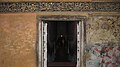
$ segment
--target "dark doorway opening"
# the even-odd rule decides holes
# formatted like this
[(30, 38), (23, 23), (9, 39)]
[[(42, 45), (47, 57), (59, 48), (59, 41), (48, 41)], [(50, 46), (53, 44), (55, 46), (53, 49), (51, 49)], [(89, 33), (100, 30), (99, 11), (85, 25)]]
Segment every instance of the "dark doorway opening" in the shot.
[(48, 32), (47, 39), (47, 59), (48, 65), (46, 66), (51, 67), (76, 67), (77, 57), (77, 21), (44, 21), (47, 22), (48, 25), (47, 29), (48, 27), (47, 32)]

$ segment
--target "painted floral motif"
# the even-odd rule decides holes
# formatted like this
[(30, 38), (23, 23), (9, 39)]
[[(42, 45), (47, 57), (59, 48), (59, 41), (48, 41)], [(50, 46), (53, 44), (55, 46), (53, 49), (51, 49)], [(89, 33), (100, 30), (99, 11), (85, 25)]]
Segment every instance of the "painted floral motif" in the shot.
[[(119, 60), (120, 56), (120, 46), (115, 46), (113, 47), (109, 46), (105, 46), (101, 45), (103, 46), (93, 45), (95, 46), (88, 46), (90, 47), (86, 49), (89, 54), (91, 55), (89, 60), (86, 61), (86, 65), (88, 65), (86, 67), (90, 65), (92, 65), (89, 63), (93, 63), (91, 64), (95, 67), (97, 66), (98, 67), (119, 67), (120, 63), (120, 58)], [(98, 63), (95, 63), (96, 61)], [(95, 62), (93, 62), (94, 60)]]

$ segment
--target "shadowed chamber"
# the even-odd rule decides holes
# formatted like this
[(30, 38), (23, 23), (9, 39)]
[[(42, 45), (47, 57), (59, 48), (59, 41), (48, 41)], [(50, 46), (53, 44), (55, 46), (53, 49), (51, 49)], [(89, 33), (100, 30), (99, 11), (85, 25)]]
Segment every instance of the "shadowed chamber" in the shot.
[(77, 29), (77, 22), (75, 21), (45, 21), (48, 23), (48, 27), (47, 32), (48, 30), (48, 34), (47, 41), (48, 39), (47, 43), (48, 41), (47, 46), (47, 54), (48, 58), (47, 56), (48, 67), (65, 67), (63, 66), (68, 67), (75, 67), (76, 65), (77, 52), (76, 54), (77, 50), (77, 42), (76, 44), (77, 39), (76, 35)]

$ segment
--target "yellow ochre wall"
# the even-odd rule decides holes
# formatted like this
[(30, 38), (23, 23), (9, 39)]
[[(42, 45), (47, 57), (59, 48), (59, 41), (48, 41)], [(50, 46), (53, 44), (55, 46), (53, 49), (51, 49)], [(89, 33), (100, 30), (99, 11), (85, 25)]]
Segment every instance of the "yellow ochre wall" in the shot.
[(36, 67), (36, 50), (35, 46), (36, 42), (36, 15), (34, 14), (29, 13), (27, 14), (18, 13), (16, 14), (0, 14), (0, 67)]

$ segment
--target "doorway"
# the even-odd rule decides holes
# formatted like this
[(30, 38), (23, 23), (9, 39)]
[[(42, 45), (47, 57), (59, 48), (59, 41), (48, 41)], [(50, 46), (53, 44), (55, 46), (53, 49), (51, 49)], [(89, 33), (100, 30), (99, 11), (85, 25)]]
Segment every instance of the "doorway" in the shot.
[(47, 37), (47, 67), (66, 67), (64, 66), (69, 67), (76, 67), (77, 57), (77, 25), (78, 21), (45, 21), (47, 24), (47, 34), (48, 32)]
[[(57, 15), (55, 16), (40, 16), (42, 17), (38, 16), (37, 19), (38, 17), (38, 32), (39, 30), (38, 35), (39, 40), (38, 43), (38, 67), (85, 67), (83, 66), (83, 62), (84, 46), (85, 46), (84, 43), (84, 26), (85, 28), (84, 24), (85, 20), (86, 17), (78, 16), (66, 16), (62, 15), (58, 16)], [(61, 45), (62, 43), (62, 47)], [(66, 57), (63, 57), (64, 56)]]

